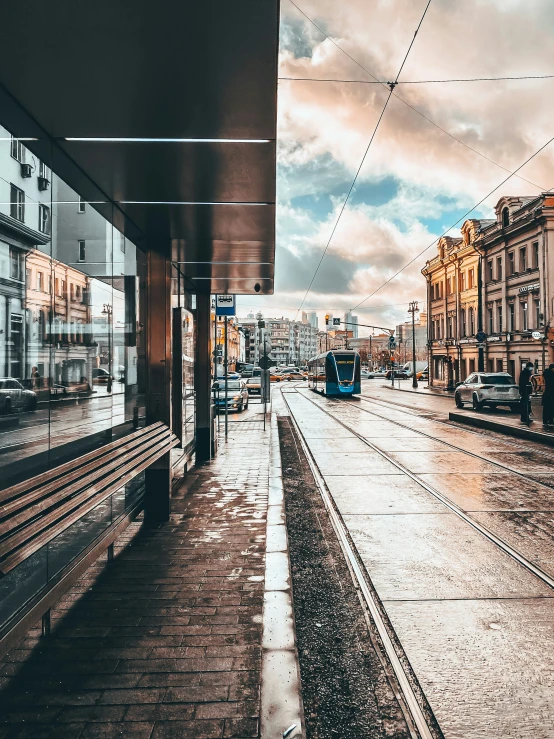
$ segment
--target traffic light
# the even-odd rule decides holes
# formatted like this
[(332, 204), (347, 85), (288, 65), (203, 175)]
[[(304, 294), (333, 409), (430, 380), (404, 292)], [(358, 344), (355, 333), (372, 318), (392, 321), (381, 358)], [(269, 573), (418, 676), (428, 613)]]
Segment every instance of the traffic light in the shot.
[(327, 313), (325, 316), (325, 323), (327, 327), (329, 325), (329, 321), (330, 317)]

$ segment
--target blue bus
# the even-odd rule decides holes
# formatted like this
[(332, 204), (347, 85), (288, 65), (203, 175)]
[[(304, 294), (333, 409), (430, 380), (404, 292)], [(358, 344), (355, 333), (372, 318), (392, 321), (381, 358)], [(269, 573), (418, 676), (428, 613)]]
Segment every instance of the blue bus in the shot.
[(336, 396), (361, 394), (360, 359), (358, 352), (347, 350), (333, 350), (322, 354), (308, 361), (308, 375), (309, 387), (314, 391), (329, 396)]

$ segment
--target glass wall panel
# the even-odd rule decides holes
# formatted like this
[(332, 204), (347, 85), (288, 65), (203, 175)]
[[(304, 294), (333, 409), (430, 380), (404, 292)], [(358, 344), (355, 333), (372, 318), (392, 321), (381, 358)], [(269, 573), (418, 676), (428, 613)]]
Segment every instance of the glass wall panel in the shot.
[(13, 138), (8, 130), (0, 126), (0, 458), (1, 482), (8, 479), (7, 473), (21, 471), (23, 459), (27, 467), (30, 455), (36, 458), (47, 456), (49, 447), (50, 352), (47, 342), (50, 312), (52, 208), (51, 199), (51, 171), (48, 162), (44, 162), (30, 152), (23, 141)]
[(85, 452), (144, 422), (146, 374), (146, 255), (112, 225), (113, 203), (88, 202), (56, 175), (49, 147), (44, 147), (49, 162), (43, 162), (5, 129), (0, 127), (0, 472), (0, 488)]

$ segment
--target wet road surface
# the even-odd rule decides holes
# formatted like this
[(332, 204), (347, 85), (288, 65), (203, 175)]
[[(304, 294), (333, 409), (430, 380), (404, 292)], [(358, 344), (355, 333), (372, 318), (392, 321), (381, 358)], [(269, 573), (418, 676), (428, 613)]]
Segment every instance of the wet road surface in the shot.
[[(430, 410), (396, 406), (385, 389), (382, 398), (341, 400), (323, 398), (305, 389), (286, 388), (283, 394), (338, 509), (417, 678), (447, 739), (554, 737), (554, 649), (551, 645), (554, 629), (554, 452), (539, 445), (506, 439), (496, 434), (459, 429), (440, 421), (438, 403)], [(545, 577), (533, 573), (529, 568), (541, 568)], [(509, 554), (510, 547), (518, 553), (519, 561)], [(413, 398), (402, 394), (405, 405)]]

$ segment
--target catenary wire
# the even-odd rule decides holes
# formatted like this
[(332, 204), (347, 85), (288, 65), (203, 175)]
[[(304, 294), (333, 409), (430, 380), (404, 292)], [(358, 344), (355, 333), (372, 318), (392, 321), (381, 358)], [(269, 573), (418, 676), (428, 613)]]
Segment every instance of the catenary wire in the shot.
[[(497, 77), (438, 79), (420, 80), (404, 80), (396, 84), (403, 85), (431, 84), (450, 83), (483, 82), (488, 81), (515, 81), (536, 80), (553, 79), (554, 75), (538, 75), (534, 76), (513, 76)], [(279, 76), (277, 80), (288, 81), (319, 82), (331, 82), (359, 84), (374, 85), (374, 84), (385, 85), (391, 84), (385, 80), (366, 80), (344, 79), (318, 78), (304, 78)]]
[(324, 250), (312, 277), (306, 292), (298, 309), (295, 318), (301, 310), (310, 291), (330, 244), (355, 185), (368, 153), (376, 134), (387, 107), (406, 61), (411, 50), (418, 32), (422, 24), (432, 0), (428, 1), (399, 69), (394, 82), (389, 84), (390, 90), (374, 129), (369, 142), (342, 206)]
[[(363, 300), (350, 310), (354, 310), (358, 308), (393, 280), (427, 251), (441, 238), (468, 216), (489, 197), (519, 171), (554, 141), (554, 136), (553, 136), (527, 159), (515, 170), (477, 203), (459, 218), (437, 238), (434, 239), (431, 243), (415, 256), (393, 275)], [(544, 192), (549, 192), (554, 188), (550, 188)]]
[[(469, 150), (491, 163), (505, 171), (509, 172), (510, 170), (469, 145), (449, 132), (427, 116), (422, 112), (395, 92), (393, 92), (393, 96), (443, 133)], [(294, 0), (288, 0), (319, 32), (369, 76), (370, 76), (375, 83), (387, 86), (387, 84), (377, 79), (368, 69), (352, 56), (330, 36), (309, 16), (298, 6)], [(544, 187), (522, 177), (518, 177), (523, 181), (528, 183), (540, 190), (544, 190)]]

